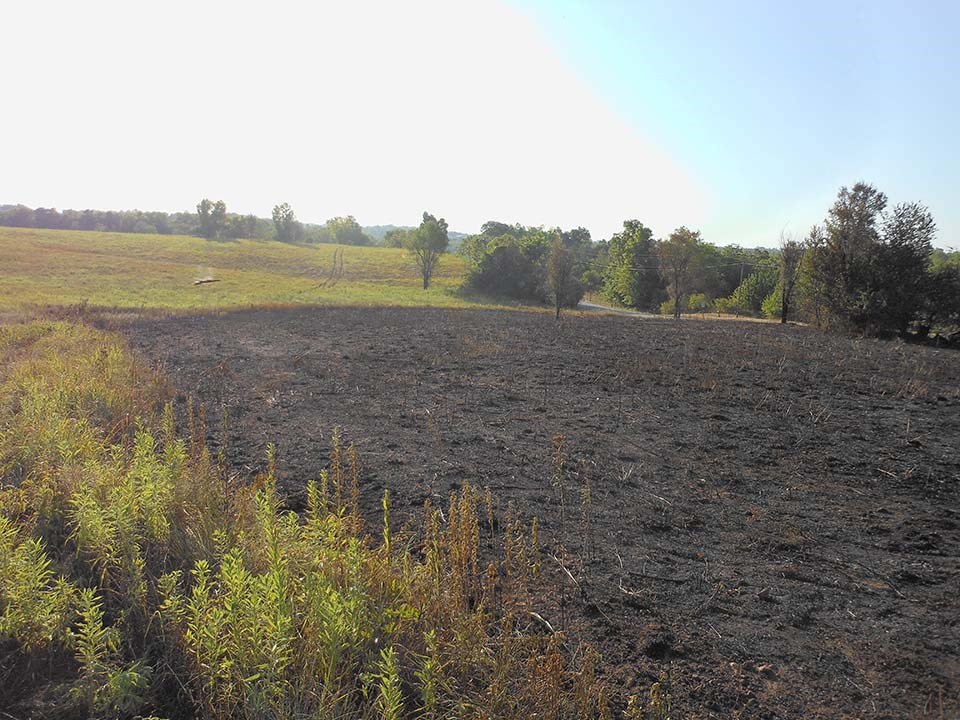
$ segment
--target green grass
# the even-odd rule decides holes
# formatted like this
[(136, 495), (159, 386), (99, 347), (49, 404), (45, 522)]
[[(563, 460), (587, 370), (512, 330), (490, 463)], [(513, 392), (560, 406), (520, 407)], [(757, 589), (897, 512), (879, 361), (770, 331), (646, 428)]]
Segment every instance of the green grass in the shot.
[[(456, 255), (444, 255), (430, 288), (425, 291), (411, 259), (404, 250), (326, 245), (299, 246), (269, 241), (210, 241), (195, 237), (5, 228), (0, 228), (0, 310), (25, 310), (40, 306), (72, 305), (84, 302), (94, 306), (180, 310), (220, 309), (258, 305), (312, 304), (317, 305), (381, 305), (461, 307), (490, 303), (461, 291), (464, 262)], [(325, 286), (336, 249), (343, 249), (343, 274), (336, 284)], [(193, 285), (195, 277), (216, 277), (217, 283)]]

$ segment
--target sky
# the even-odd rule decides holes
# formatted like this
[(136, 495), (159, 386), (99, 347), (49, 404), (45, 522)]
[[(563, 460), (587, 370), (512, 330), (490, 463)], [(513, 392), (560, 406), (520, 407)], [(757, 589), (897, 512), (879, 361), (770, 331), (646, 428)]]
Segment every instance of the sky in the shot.
[(595, 239), (606, 239), (628, 219), (639, 219), (662, 238), (681, 225), (701, 230), (707, 242), (774, 247), (782, 231), (801, 235), (823, 218), (839, 188), (865, 179), (887, 193), (892, 203), (918, 200), (929, 206), (939, 226), (938, 247), (960, 247), (960, 205), (954, 173), (960, 162), (960, 48), (953, 38), (960, 21), (959, 2), (839, 2), (519, 0), (512, 2), (228, 1), (22, 0), (5, 7), (0, 36), (3, 102), (0, 106), (0, 203), (79, 209), (192, 210), (201, 198), (224, 199), (230, 211), (268, 216), (274, 204), (288, 202), (306, 223), (351, 213), (363, 224), (415, 225), (425, 210), (448, 219), (451, 229), (475, 233), (486, 220), (589, 229)]

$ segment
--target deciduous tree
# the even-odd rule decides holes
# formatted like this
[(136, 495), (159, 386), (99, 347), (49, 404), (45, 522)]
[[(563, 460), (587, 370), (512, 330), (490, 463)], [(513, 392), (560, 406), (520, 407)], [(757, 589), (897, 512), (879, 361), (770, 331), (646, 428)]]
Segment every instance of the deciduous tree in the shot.
[(658, 256), (660, 261), (660, 271), (667, 286), (674, 305), (674, 318), (679, 319), (681, 315), (681, 301), (686, 292), (693, 264), (698, 252), (702, 239), (699, 231), (692, 231), (685, 227), (680, 227), (672, 233), (667, 240), (661, 241), (657, 249)]
[(918, 203), (903, 203), (886, 212), (887, 196), (869, 184), (857, 183), (852, 189), (842, 188), (828, 214), (824, 232), (811, 239), (809, 247), (810, 262), (805, 264), (805, 285), (815, 287), (823, 296), (827, 320), (832, 324), (849, 325), (869, 334), (895, 331), (904, 334), (927, 306), (931, 283), (930, 263), (936, 226), (927, 208)]
[(780, 238), (780, 254), (779, 258), (780, 276), (780, 313), (781, 323), (787, 323), (792, 300), (796, 286), (805, 250), (805, 244), (782, 232)]
[(325, 226), (330, 242), (337, 244), (366, 246), (371, 244), (371, 239), (363, 231), (361, 226), (353, 216), (346, 216), (344, 217), (335, 217), (330, 219), (326, 222)]
[(419, 227), (408, 235), (405, 246), (413, 257), (417, 268), (422, 277), (423, 289), (427, 289), (442, 255), (446, 250), (449, 243), (447, 222), (443, 219), (438, 219), (424, 211), (422, 221)]
[(815, 257), (825, 290), (826, 305), (832, 322), (852, 322), (862, 328), (865, 322), (862, 292), (869, 282), (871, 255), (879, 240), (879, 223), (887, 202), (887, 196), (868, 183), (858, 182), (850, 189), (842, 187), (834, 204), (829, 211), (825, 226), (824, 243)]
[(283, 242), (292, 242), (298, 238), (300, 226), (290, 205), (285, 203), (273, 207), (272, 216), (276, 231), (277, 239)]
[(205, 197), (197, 206), (197, 212), (199, 220), (199, 231), (201, 236), (211, 240), (222, 236), (226, 228), (226, 221), (227, 211), (225, 202), (221, 200), (213, 202)]
[(558, 235), (554, 240), (547, 261), (547, 285), (555, 306), (556, 318), (560, 318), (561, 308), (576, 306), (579, 302), (583, 294), (581, 285), (576, 276), (576, 259), (574, 253), (567, 247), (562, 236)]
[(384, 234), (383, 243), (384, 247), (393, 248), (402, 248), (407, 237), (411, 231), (405, 228), (396, 228), (389, 230)]
[(651, 311), (659, 307), (665, 296), (664, 281), (660, 273), (658, 256), (652, 230), (636, 220), (626, 220), (620, 233), (614, 234), (609, 242), (609, 256), (604, 279), (604, 294), (614, 302), (642, 310)]
[(881, 330), (892, 329), (905, 336), (911, 322), (916, 319), (923, 307), (931, 285), (930, 260), (933, 239), (936, 233), (936, 225), (928, 209), (919, 203), (903, 203), (898, 205), (883, 220), (882, 239), (872, 254), (871, 270), (864, 309), (869, 324)]

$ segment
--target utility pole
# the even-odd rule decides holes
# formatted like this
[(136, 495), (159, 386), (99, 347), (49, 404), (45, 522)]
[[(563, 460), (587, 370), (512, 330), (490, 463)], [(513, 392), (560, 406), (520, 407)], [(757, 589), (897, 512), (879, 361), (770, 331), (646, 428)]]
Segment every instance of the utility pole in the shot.
[[(741, 256), (740, 271), (740, 277), (738, 287), (742, 286), (743, 280), (744, 268), (744, 264), (743, 259)], [(739, 318), (740, 312), (740, 302), (739, 297), (736, 303), (736, 317)]]

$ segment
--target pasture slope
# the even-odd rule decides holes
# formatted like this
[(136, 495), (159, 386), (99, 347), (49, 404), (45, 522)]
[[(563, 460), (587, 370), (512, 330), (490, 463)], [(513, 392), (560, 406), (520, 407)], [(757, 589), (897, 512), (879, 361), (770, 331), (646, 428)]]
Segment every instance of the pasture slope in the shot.
[[(373, 525), (384, 488), (395, 498), (395, 514), (414, 526), (427, 499), (437, 506), (464, 484), (490, 489), (499, 515), (540, 516), (544, 529), (539, 614), (571, 639), (596, 643), (604, 656), (603, 673), (620, 700), (649, 687), (664, 670), (670, 670), (676, 718), (885, 718), (958, 716), (960, 633), (960, 392), (957, 355), (951, 351), (824, 335), (811, 329), (752, 323), (681, 322), (583, 314), (567, 316), (558, 324), (543, 314), (475, 310), (324, 308), (250, 311), (134, 322), (122, 328), (135, 348), (161, 362), (179, 391), (180, 412), (191, 395), (205, 405), (208, 418), (227, 417), (226, 428), (211, 428), (208, 440), (242, 475), (261, 469), (267, 443), (276, 441), (281, 482), (292, 508), (302, 506), (304, 483), (325, 469), (334, 425), (361, 450), (363, 510)], [(564, 436), (563, 473), (557, 473), (555, 436)]]
[[(194, 237), (25, 229), (0, 227), (0, 257), (3, 261), (0, 289), (0, 311), (21, 310), (45, 306), (87, 303), (91, 306), (134, 309), (192, 310), (291, 304), (342, 305), (458, 306), (472, 303), (458, 291), (464, 265), (457, 255), (444, 256), (430, 289), (424, 293), (415, 268), (404, 250), (326, 245), (301, 246), (269, 241), (213, 241)], [(334, 270), (334, 252), (342, 252), (342, 272)], [(194, 286), (195, 278), (214, 277), (218, 282)]]

